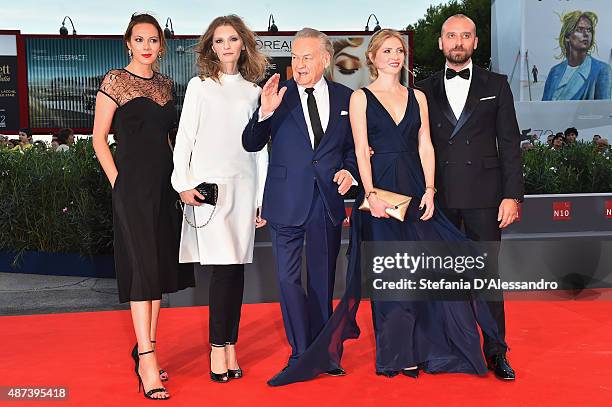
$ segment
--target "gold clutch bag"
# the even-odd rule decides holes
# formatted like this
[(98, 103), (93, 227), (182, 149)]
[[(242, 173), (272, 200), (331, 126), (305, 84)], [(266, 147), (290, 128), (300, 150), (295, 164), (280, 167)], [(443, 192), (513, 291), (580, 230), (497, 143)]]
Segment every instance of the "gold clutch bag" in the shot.
[[(375, 191), (378, 198), (395, 206), (392, 208), (387, 208), (386, 212), (389, 216), (403, 222), (412, 197), (407, 196), (384, 190), (375, 188), (372, 190)], [(370, 205), (367, 199), (365, 197), (359, 208), (359, 210), (370, 212)]]

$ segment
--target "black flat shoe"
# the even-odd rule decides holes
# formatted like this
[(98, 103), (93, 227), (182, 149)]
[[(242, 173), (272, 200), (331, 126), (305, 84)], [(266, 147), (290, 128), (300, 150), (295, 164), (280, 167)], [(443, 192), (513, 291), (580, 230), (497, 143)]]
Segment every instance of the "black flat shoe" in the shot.
[(420, 369), (417, 367), (418, 368), (410, 369), (402, 369), (401, 372), (404, 376), (410, 377), (415, 379), (418, 378)]
[(325, 372), (327, 375), (335, 377), (341, 376), (345, 376), (346, 375), (346, 371), (343, 368), (339, 367), (338, 368), (332, 369)]
[(376, 375), (379, 376), (383, 376), (388, 378), (392, 378), (398, 375), (400, 373), (397, 371), (390, 370), (386, 370), (384, 371), (376, 371)]
[(243, 373), (242, 368), (241, 370), (240, 368), (235, 370), (229, 369), (228, 370), (228, 375), (229, 379), (237, 379), (242, 378), (244, 374)]
[(496, 377), (501, 380), (508, 381), (513, 381), (516, 377), (515, 372), (510, 365), (505, 355), (503, 354), (497, 354), (487, 359), (487, 363), (488, 369), (493, 371)]

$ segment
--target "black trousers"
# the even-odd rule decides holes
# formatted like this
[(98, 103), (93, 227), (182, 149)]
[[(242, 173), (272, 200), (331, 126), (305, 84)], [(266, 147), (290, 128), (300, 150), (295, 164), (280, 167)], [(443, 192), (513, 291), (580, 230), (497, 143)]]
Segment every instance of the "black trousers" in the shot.
[(236, 265), (213, 265), (209, 289), (209, 341), (211, 345), (222, 346), (226, 344), (234, 344), (237, 342), (244, 286), (244, 264), (238, 264)]
[[(498, 208), (459, 209), (445, 208), (441, 208), (442, 211), (456, 227), (463, 230), (468, 238), (475, 241), (501, 241), (501, 229), (497, 220)], [(497, 324), (500, 336), (505, 342), (505, 315), (503, 297), (498, 301), (487, 301), (491, 313)], [(483, 350), (486, 358), (498, 354), (505, 354), (507, 349), (504, 345), (499, 343), (494, 339), (483, 333)], [(490, 276), (491, 278), (499, 278), (498, 270), (494, 270)]]

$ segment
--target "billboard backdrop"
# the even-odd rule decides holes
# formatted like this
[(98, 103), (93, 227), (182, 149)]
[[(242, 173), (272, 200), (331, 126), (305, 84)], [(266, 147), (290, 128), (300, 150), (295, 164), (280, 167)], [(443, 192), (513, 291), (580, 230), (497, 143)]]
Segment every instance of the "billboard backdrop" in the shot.
[[(129, 62), (124, 42), (118, 38), (40, 38), (26, 38), (26, 56), (28, 71), (29, 120), (31, 128), (57, 128), (61, 127), (82, 128), (92, 128), (96, 93), (104, 74), (110, 69), (126, 66)], [(161, 71), (174, 79), (180, 103), (182, 102), (187, 82), (195, 74), (193, 53), (189, 51), (195, 43), (195, 39), (173, 39), (168, 42), (168, 51), (161, 62)]]
[(18, 64), (16, 46), (16, 35), (0, 35), (0, 131), (15, 131), (19, 129), (19, 110), (18, 87)]
[[(69, 127), (77, 129), (92, 129), (97, 88), (105, 73), (110, 69), (126, 66), (129, 62), (123, 40), (119, 37), (91, 38), (24, 36), (26, 45), (29, 121), (33, 129)], [(329, 35), (336, 51), (326, 77), (355, 89), (367, 85), (369, 81), (368, 70), (365, 64), (365, 52), (370, 35), (360, 34)], [(161, 72), (168, 75), (174, 80), (180, 110), (188, 81), (196, 74), (194, 47), (198, 37), (168, 39), (168, 50), (160, 64)], [(265, 36), (258, 37), (258, 47), (272, 59), (270, 74), (279, 73), (283, 80), (292, 76), (290, 51), (293, 35), (289, 33), (285, 35)], [(406, 82), (408, 75), (404, 75), (403, 81)], [(409, 44), (409, 34), (405, 37)]]
[(523, 23), (523, 43), (520, 100), (525, 101), (548, 101), (611, 100), (612, 80), (610, 64), (612, 60), (612, 8), (609, 0), (586, 0), (558, 1), (549, 0), (526, 2)]
[[(597, 134), (609, 139), (612, 132), (612, 101), (607, 96), (608, 88), (606, 74), (611, 64), (612, 48), (612, 8), (609, 0), (534, 0), (502, 1), (498, 0), (492, 3), (492, 66), (494, 71), (507, 75), (515, 98), (515, 105), (520, 128), (524, 130), (531, 129), (531, 134), (540, 135), (540, 141), (545, 142), (547, 135), (562, 131), (569, 127), (576, 127), (579, 131), (579, 139), (589, 141)], [(563, 33), (568, 35), (568, 41), (573, 43), (574, 54), (580, 55), (579, 47), (588, 50), (589, 60), (586, 64), (575, 64), (583, 58), (573, 58), (572, 65), (568, 71), (564, 65), (571, 66), (565, 52), (570, 46), (564, 41), (558, 42)], [(587, 12), (591, 17), (596, 16), (597, 23), (592, 27), (582, 27), (586, 22), (572, 26), (572, 12)], [(547, 81), (550, 89), (545, 98), (545, 90)], [(537, 73), (537, 83), (534, 75), (534, 66)]]

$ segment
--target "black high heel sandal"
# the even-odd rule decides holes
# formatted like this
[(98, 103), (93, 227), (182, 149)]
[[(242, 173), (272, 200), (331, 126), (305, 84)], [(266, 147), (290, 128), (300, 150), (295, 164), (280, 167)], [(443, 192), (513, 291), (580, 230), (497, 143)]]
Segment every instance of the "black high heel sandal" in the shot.
[[(210, 377), (212, 381), (220, 383), (227, 383), (229, 380), (229, 369), (226, 371), (222, 373), (214, 373), (212, 370), (212, 350), (211, 348), (210, 357), (211, 368), (210, 371)], [(211, 347), (219, 348), (223, 348), (226, 346), (215, 345), (211, 344)]]
[[(240, 368), (233, 370), (235, 369), (229, 369), (228, 367), (228, 375), (229, 379), (237, 379), (242, 378), (244, 374), (242, 369)], [(235, 345), (235, 343), (226, 343), (226, 347), (228, 345)]]
[(138, 371), (139, 365), (139, 357), (143, 355), (149, 354), (154, 352), (154, 350), (149, 351), (140, 353), (137, 353), (138, 358), (135, 368), (135, 372), (138, 379), (138, 392), (140, 393), (141, 387), (145, 398), (153, 400), (167, 400), (171, 397), (168, 395), (165, 397), (152, 397), (152, 395), (157, 393), (166, 392), (167, 394), (167, 389), (163, 387), (159, 388), (155, 388), (145, 392), (144, 384), (140, 375)]
[[(169, 380), (169, 377), (167, 372), (163, 369), (159, 369), (160, 380), (163, 382), (165, 382)], [(150, 340), (151, 343), (155, 344), (156, 342), (156, 340)]]
[[(136, 343), (133, 348), (131, 354), (132, 359), (134, 360), (135, 364), (137, 364), (139, 359), (138, 356), (138, 346)], [(163, 383), (169, 380), (169, 378), (166, 371), (162, 369), (159, 370), (160, 379)], [(156, 343), (156, 341), (151, 340), (150, 342), (152, 343)], [(165, 373), (165, 376), (161, 376), (164, 375)]]
[(235, 370), (229, 369), (228, 370), (228, 377), (231, 379), (238, 379), (243, 377), (243, 372), (240, 368)]

